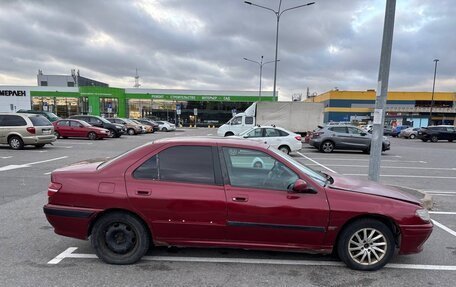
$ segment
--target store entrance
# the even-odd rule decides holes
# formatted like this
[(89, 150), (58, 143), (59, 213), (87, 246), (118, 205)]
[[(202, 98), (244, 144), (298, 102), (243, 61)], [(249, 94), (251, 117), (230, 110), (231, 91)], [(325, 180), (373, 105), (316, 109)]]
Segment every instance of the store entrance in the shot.
[(109, 118), (110, 117), (117, 117), (118, 111), (118, 99), (116, 98), (100, 98), (100, 115), (103, 117)]

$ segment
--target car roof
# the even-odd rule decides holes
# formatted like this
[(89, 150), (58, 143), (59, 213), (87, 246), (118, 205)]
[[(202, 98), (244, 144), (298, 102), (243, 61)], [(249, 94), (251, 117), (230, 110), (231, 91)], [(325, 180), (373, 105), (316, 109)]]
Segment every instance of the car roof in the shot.
[(197, 144), (205, 143), (212, 144), (229, 144), (238, 145), (246, 147), (256, 147), (260, 144), (254, 141), (243, 139), (226, 137), (197, 136), (193, 137), (180, 137), (168, 138), (158, 139), (153, 142), (162, 144), (169, 143), (192, 144), (192, 143)]

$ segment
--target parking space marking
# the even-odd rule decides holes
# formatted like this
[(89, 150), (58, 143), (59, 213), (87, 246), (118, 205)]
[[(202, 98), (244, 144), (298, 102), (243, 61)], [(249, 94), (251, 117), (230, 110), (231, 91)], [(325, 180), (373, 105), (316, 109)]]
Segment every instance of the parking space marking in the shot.
[(337, 173), (337, 172), (314, 160), (309, 157), (308, 157), (303, 154), (299, 152), (296, 152), (302, 157), (313, 162), (318, 165), (322, 167), (331, 172), (336, 173)]
[[(389, 177), (408, 178), (422, 178), (441, 179), (456, 179), (456, 177), (442, 176), (432, 176), (414, 175), (389, 175), (381, 174), (380, 177)], [(368, 176), (368, 174), (344, 174), (342, 175), (353, 176)]]
[[(94, 144), (92, 142), (88, 143), (74, 142), (68, 142), (68, 144), (74, 145), (75, 144), (86, 145), (90, 145)], [(58, 143), (59, 145), (62, 143)], [(53, 144), (56, 145), (56, 143)], [(65, 143), (67, 143), (66, 141)]]
[(434, 191), (430, 190), (432, 191), (425, 191), (423, 192), (434, 194), (434, 193), (443, 194), (456, 194), (456, 191)]
[(438, 211), (429, 211), (429, 214), (434, 214), (449, 215), (456, 215), (456, 212), (452, 212)]
[(433, 219), (432, 218), (433, 223), (437, 226), (444, 230), (445, 231), (456, 237), (456, 231), (455, 231), (440, 223)]
[[(442, 168), (422, 167), (412, 167), (394, 166), (381, 166), (381, 168), (400, 169), (404, 169), (404, 168), (408, 169), (423, 170), (433, 170), (452, 171), (456, 171), (456, 168)], [(367, 168), (370, 166), (364, 165), (354, 165), (336, 164), (326, 164), (327, 166), (340, 167), (352, 167)], [(307, 164), (310, 165), (320, 165), (318, 164)]]
[[(346, 160), (355, 161), (369, 161), (369, 159), (361, 159), (345, 158), (312, 158), (315, 160), (324, 160), (333, 161), (331, 160), (338, 161), (348, 161)], [(425, 164), (428, 162), (424, 161), (411, 161), (395, 160), (391, 160), (383, 159), (380, 161), (384, 162), (388, 162), (407, 163), (420, 163)]]
[[(163, 256), (144, 256), (141, 260), (159, 262), (166, 261), (170, 262), (215, 263), (225, 263), (248, 264), (271, 265), (311, 266), (326, 266), (345, 267), (344, 263), (337, 261), (298, 260), (276, 259), (260, 259), (238, 258), (223, 258), (201, 257), (185, 257)], [(450, 265), (437, 265), (415, 264), (407, 264), (389, 263), (384, 268), (401, 269), (429, 270), (452, 271), (456, 271), (456, 266)], [(47, 263), (54, 265), (59, 263), (66, 258), (89, 259), (95, 259), (98, 257), (94, 254), (73, 253), (78, 247), (70, 247)]]
[(18, 165), (9, 165), (1, 167), (0, 166), (0, 171), (5, 171), (12, 170), (16, 169), (29, 167), (32, 165), (49, 162), (58, 160), (66, 158), (68, 158), (68, 156), (61, 156), (63, 157), (54, 158), (41, 161), (40, 161), (29, 163)]
[(44, 175), (49, 175), (53, 172), (52, 171), (50, 172), (44, 173)]

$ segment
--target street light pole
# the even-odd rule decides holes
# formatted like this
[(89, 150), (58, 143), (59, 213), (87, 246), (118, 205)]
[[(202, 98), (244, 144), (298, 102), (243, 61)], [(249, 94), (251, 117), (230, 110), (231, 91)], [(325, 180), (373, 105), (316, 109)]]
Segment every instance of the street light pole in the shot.
[(279, 6), (277, 11), (268, 7), (267, 7), (253, 3), (249, 1), (244, 1), (244, 3), (250, 5), (254, 6), (268, 10), (272, 12), (276, 15), (276, 28), (275, 49), (275, 62), (274, 77), (273, 92), (273, 96), (276, 97), (276, 87), (277, 77), (278, 47), (279, 32), (279, 28), (280, 18), (283, 13), (290, 10), (296, 9), (301, 7), (308, 6), (315, 4), (315, 2), (310, 2), (306, 4), (296, 6), (282, 10), (281, 9), (282, 0), (279, 0)]
[(436, 59), (432, 60), (435, 62), (434, 76), (433, 81), (432, 96), (430, 109), (430, 113), (428, 123), (429, 121), (428, 125), (432, 125), (432, 116), (434, 101), (434, 99), (435, 84), (436, 76), (437, 64), (439, 60), (440, 59)]
[[(265, 62), (263, 64), (263, 56), (261, 56), (261, 58), (260, 62), (252, 60), (247, 58), (243, 58), (244, 60), (255, 63), (259, 65), (260, 74), (259, 85), (259, 101), (261, 100), (262, 84), (262, 70), (264, 65), (274, 62), (275, 61), (271, 61)], [(279, 61), (281, 60), (276, 60)]]

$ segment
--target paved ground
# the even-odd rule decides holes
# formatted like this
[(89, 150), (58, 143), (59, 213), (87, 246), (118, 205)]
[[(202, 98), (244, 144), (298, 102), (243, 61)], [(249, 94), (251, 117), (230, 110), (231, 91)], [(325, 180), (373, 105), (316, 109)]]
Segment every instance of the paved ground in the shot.
[[(156, 138), (179, 135), (184, 136), (216, 134), (214, 129), (189, 129), (176, 132), (126, 137), (118, 139), (92, 142), (87, 140), (60, 140), (52, 146), (39, 150), (31, 148), (21, 151), (13, 151), (5, 147), (0, 147), (0, 214), (2, 230), (0, 237), (0, 286), (154, 286), (392, 286), (454, 286), (456, 273), (456, 143), (441, 142), (436, 144), (410, 140), (392, 139), (392, 150), (385, 153), (382, 159), (382, 183), (409, 187), (432, 193), (435, 203), (432, 217), (438, 224), (421, 254), (397, 257), (383, 270), (368, 273), (352, 271), (330, 256), (220, 249), (162, 248), (151, 250), (146, 259), (132, 266), (113, 266), (104, 264), (95, 258), (88, 242), (55, 235), (42, 212), (42, 206), (46, 201), (46, 190), (49, 179), (49, 172), (58, 167), (88, 158), (113, 156)], [(367, 173), (368, 155), (356, 152), (338, 152), (331, 154), (322, 154), (305, 145), (300, 152), (293, 155), (296, 159), (317, 169), (330, 169), (342, 174), (364, 177)], [(58, 264), (48, 264), (49, 260)]]

